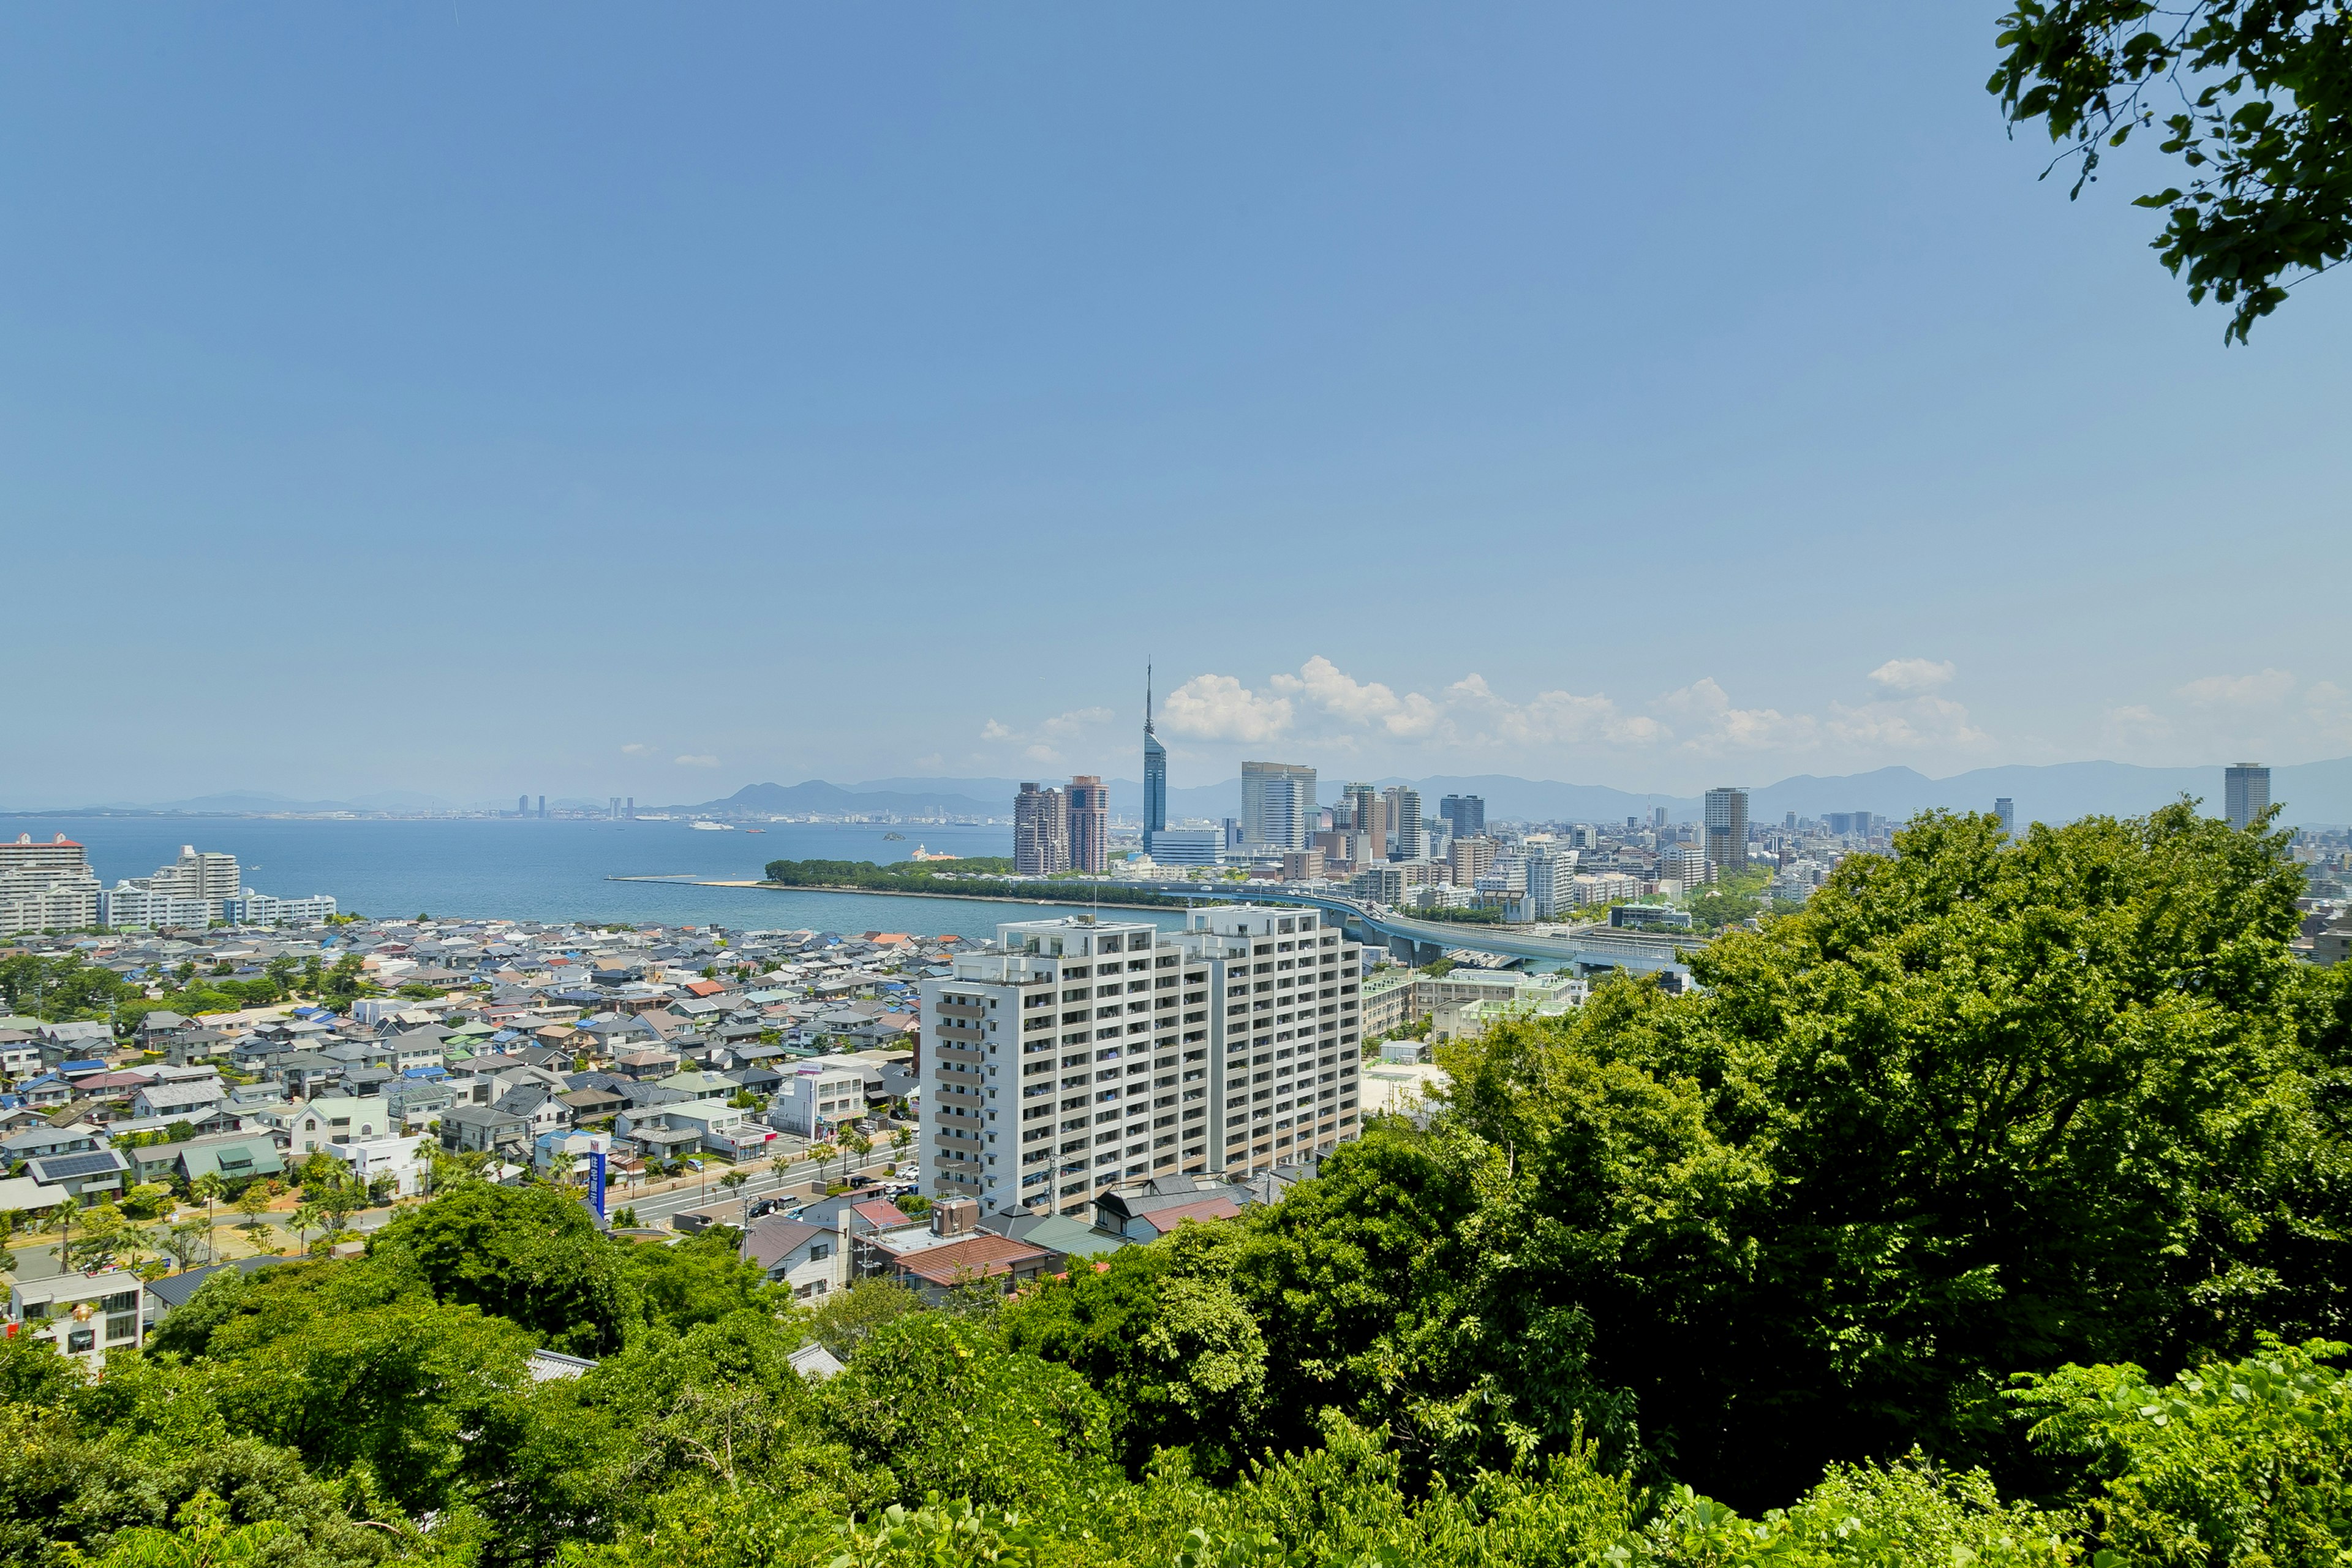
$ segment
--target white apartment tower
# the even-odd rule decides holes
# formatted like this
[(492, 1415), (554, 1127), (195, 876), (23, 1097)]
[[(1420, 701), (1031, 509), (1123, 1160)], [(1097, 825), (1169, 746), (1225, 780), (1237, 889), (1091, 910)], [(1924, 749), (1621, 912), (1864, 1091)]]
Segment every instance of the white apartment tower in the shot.
[(1187, 911), (1185, 931), (1085, 916), (1003, 925), (992, 949), (955, 958), (951, 975), (923, 982), (921, 1184), (929, 1194), (975, 1196), (985, 1212), (1086, 1214), (1099, 1193), (1115, 1184), (1168, 1173), (1243, 1174), (1320, 1154), (1358, 1134), (1360, 948), (1318, 910), (1241, 905)]
[(37, 842), (27, 834), (20, 834), (13, 843), (0, 843), (0, 937), (45, 929), (75, 930), (98, 924), (100, 884), (88, 866), (85, 847), (59, 834), (48, 842)]

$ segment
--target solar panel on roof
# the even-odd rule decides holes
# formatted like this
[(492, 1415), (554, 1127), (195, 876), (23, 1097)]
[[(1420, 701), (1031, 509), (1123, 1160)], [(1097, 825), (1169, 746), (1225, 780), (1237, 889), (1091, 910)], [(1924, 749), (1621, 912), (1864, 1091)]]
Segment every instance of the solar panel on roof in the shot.
[(110, 1152), (98, 1152), (51, 1157), (32, 1162), (38, 1174), (49, 1182), (115, 1171), (122, 1167), (116, 1154)]

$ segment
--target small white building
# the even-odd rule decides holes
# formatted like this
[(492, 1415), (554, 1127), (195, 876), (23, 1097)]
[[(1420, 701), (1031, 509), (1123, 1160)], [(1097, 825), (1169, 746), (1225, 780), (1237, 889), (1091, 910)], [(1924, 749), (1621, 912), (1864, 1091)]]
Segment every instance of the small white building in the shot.
[(866, 1111), (866, 1078), (862, 1068), (810, 1061), (786, 1076), (772, 1100), (768, 1111), (768, 1124), (778, 1131), (810, 1139), (829, 1135), (837, 1127), (863, 1117)]
[(79, 1360), (93, 1370), (101, 1365), (108, 1351), (139, 1349), (142, 1342), (142, 1282), (130, 1272), (114, 1268), (93, 1276), (68, 1274), (17, 1283), (9, 1293), (10, 1333), (51, 1340), (60, 1352)]
[(395, 1176), (395, 1196), (421, 1196), (429, 1178), (432, 1152), (438, 1141), (429, 1133), (383, 1137), (325, 1145), (324, 1152), (347, 1164), (356, 1179), (365, 1185), (387, 1171)]

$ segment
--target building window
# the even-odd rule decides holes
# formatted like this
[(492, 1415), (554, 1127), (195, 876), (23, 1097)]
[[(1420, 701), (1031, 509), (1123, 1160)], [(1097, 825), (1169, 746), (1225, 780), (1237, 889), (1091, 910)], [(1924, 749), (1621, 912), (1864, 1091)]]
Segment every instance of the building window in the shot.
[(69, 1330), (67, 1346), (68, 1353), (85, 1352), (93, 1349), (95, 1344), (95, 1334), (93, 1330), (87, 1328)]
[(110, 1343), (134, 1339), (137, 1335), (139, 1320), (136, 1312), (109, 1317), (107, 1323), (107, 1338)]

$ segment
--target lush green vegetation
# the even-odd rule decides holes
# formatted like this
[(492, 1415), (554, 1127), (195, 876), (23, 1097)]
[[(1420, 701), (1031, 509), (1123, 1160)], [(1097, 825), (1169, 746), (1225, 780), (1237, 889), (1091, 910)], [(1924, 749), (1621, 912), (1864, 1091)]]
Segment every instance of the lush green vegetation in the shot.
[[(463, 1184), (374, 1236), (363, 1258), (220, 1278), (92, 1385), (20, 1340), (0, 1350), (0, 1567), (222, 1562), (737, 1568), (1026, 1563), (1343, 1568), (1595, 1564), (2341, 1568), (2352, 1550), (2352, 1389), (2345, 1376), (2352, 984), (2289, 956), (2296, 879), (2277, 837), (2198, 820), (2184, 806), (2140, 822), (2088, 821), (2006, 845), (1986, 817), (1923, 817), (1887, 857), (1854, 857), (1803, 910), (1727, 933), (1693, 960), (1706, 988), (1682, 997), (1620, 980), (1567, 1019), (1516, 1022), (1440, 1051), (1456, 1092), (1426, 1129), (1381, 1122), (1277, 1205), (1117, 1253), (1003, 1302), (975, 1289), (936, 1309), (870, 1281), (806, 1311), (760, 1283), (722, 1233), (667, 1247), (606, 1240), (557, 1194)], [(532, 1383), (523, 1358), (538, 1343), (603, 1358), (582, 1379)], [(813, 1339), (847, 1363), (830, 1382), (804, 1382), (785, 1358)]]
[[(51, 957), (22, 953), (0, 961), (0, 996), (9, 1012), (53, 1022), (111, 1019), (121, 1032), (133, 1032), (146, 1014), (163, 1009), (191, 1016), (275, 1005), (303, 996), (341, 1011), (360, 996), (381, 994), (365, 976), (360, 956), (347, 953), (328, 966), (320, 956), (275, 958), (260, 974), (237, 979), (227, 973), (226, 963), (211, 973), (200, 973), (192, 963), (162, 978), (163, 994), (150, 998), (145, 983), (130, 981), (75, 952)], [(438, 988), (421, 988), (424, 995), (440, 995)]]
[[(1037, 883), (999, 879), (1012, 876), (1013, 863), (1001, 858), (976, 858), (948, 862), (902, 862), (878, 866), (870, 862), (835, 860), (772, 861), (765, 867), (766, 880), (783, 886), (851, 888), (877, 891), (1035, 900), (1041, 890)], [(1119, 905), (1184, 907), (1192, 900), (1139, 889), (1100, 879), (1087, 879), (1066, 889), (1069, 901), (1083, 901), (1098, 894), (1115, 899)]]

